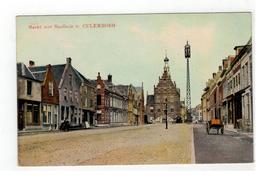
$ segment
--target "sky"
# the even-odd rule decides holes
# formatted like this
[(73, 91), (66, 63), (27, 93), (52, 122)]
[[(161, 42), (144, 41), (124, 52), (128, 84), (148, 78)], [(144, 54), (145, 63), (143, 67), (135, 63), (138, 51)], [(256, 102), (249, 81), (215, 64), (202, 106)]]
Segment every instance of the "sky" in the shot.
[[(107, 75), (111, 73), (114, 84), (132, 84), (140, 87), (143, 81), (145, 94), (153, 94), (153, 86), (158, 84), (159, 76), (162, 75), (166, 50), (170, 68), (171, 77), (181, 91), (181, 100), (185, 100), (186, 90), (186, 61), (184, 57), (184, 46), (188, 40), (191, 46), (190, 70), (191, 88), (191, 103), (193, 108), (200, 103), (200, 99), (207, 80), (212, 77), (212, 73), (217, 72), (218, 67), (227, 56), (236, 54), (233, 47), (246, 44), (252, 34), (251, 13), (198, 13), (194, 14), (164, 14), (108, 15), (52, 16), (17, 16), (16, 21), (17, 62), (22, 62), (28, 65), (29, 60), (34, 60), (36, 65), (59, 64), (66, 63), (66, 58), (71, 57), (73, 66), (87, 78), (95, 80), (99, 71), (102, 78), (107, 80)], [(107, 27), (93, 27), (94, 24), (98, 24), (107, 25)]]

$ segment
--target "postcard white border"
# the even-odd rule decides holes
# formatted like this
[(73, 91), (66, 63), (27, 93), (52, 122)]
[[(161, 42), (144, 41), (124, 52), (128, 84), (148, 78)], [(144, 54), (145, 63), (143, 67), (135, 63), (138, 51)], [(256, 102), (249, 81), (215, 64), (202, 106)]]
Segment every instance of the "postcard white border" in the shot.
[[(257, 163), (259, 150), (255, 150), (256, 163), (252, 164), (241, 164), (235, 165), (231, 164), (221, 165), (169, 165), (135, 166), (107, 166), (97, 167), (93, 166), (81, 167), (43, 167), (25, 168), (17, 167), (17, 140), (16, 115), (16, 61), (15, 16), (20, 15), (32, 15), (83, 14), (98, 14), (139, 13), (167, 13), (200, 12), (234, 12), (249, 11), (253, 13), (253, 43), (257, 48), (256, 38), (259, 38), (256, 31), (260, 30), (256, 20), (259, 15), (257, 12), (257, 1), (251, 0), (169, 0), (162, 1), (148, 0), (127, 0), (123, 1), (117, 0), (97, 0), (93, 1), (79, 0), (47, 0), (37, 1), (31, 0), (21, 1), (10, 0), (0, 3), (0, 48), (1, 53), (0, 60), (0, 118), (1, 122), (0, 129), (0, 137), (1, 141), (0, 148), (0, 169), (1, 175), (72, 175), (84, 175), (88, 174), (101, 175), (132, 175), (138, 174), (161, 175), (172, 175), (172, 172), (177, 171), (183, 175), (199, 175), (203, 174), (218, 175), (228, 174), (230, 170), (236, 170), (235, 175), (248, 174), (240, 171), (245, 170), (253, 174), (257, 174), (259, 164)], [(259, 88), (259, 82), (256, 81), (256, 75), (259, 75), (259, 63), (258, 59), (259, 53), (254, 47), (255, 69), (255, 90)], [(259, 136), (256, 124), (259, 124), (256, 117), (259, 113), (256, 100), (259, 96), (258, 92), (254, 91), (255, 95), (254, 103), (255, 117), (255, 136)], [(255, 137), (255, 148), (257, 149), (260, 140)], [(190, 171), (184, 173), (181, 171)]]

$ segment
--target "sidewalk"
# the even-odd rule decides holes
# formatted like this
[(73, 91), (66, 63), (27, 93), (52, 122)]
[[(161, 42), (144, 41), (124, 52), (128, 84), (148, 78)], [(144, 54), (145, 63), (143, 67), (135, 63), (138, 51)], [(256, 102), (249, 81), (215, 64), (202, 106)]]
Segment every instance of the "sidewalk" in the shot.
[(230, 132), (236, 133), (243, 136), (248, 137), (252, 139), (253, 139), (253, 132), (246, 132), (239, 129), (235, 129), (234, 127), (230, 125), (226, 125), (224, 129), (225, 130), (226, 130)]
[[(132, 125), (134, 126), (128, 125), (119, 125), (101, 126), (91, 126), (88, 128), (73, 128), (69, 130), (69, 132), (76, 131), (94, 131), (104, 129), (112, 129), (117, 128), (130, 129), (139, 128), (147, 126), (151, 126), (153, 124), (143, 124), (141, 125)], [(50, 134), (55, 133), (68, 133), (60, 130), (50, 130), (40, 129), (38, 130), (32, 130), (18, 131), (18, 136), (32, 135), (48, 133)]]

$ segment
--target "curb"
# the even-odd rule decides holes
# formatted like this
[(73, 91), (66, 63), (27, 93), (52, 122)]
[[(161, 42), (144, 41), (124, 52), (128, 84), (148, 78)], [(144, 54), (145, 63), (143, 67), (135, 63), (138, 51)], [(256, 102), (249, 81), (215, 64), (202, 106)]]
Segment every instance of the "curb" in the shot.
[(192, 128), (191, 143), (191, 164), (196, 164), (195, 157), (195, 153), (194, 138), (194, 130), (193, 132), (194, 128), (192, 124)]

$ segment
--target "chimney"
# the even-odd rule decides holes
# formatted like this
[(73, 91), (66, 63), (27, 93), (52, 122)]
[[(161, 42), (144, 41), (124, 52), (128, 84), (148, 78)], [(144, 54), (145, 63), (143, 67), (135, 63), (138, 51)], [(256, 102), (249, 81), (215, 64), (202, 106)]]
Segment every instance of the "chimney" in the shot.
[(35, 66), (35, 62), (33, 60), (29, 60), (29, 67), (34, 67)]
[(219, 71), (222, 71), (222, 66), (217, 67), (219, 68)]
[(111, 82), (112, 84), (112, 75), (110, 73), (108, 76), (108, 82)]
[(241, 50), (242, 50), (244, 46), (236, 46), (234, 49), (237, 57), (237, 54), (238, 56)]
[(98, 72), (97, 80), (100, 80), (101, 79), (100, 72)]
[(215, 78), (216, 74), (216, 73), (211, 74), (213, 75), (213, 80)]
[(228, 57), (228, 66), (230, 66), (233, 61), (235, 58), (236, 57), (231, 55), (229, 56)]
[(47, 70), (49, 70), (51, 68), (51, 64), (47, 64), (49, 65), (46, 65)]
[(71, 64), (71, 58), (69, 57), (67, 58), (66, 59), (67, 64)]
[(226, 69), (228, 65), (228, 63), (227, 59), (223, 59), (222, 61), (222, 65), (223, 69)]

